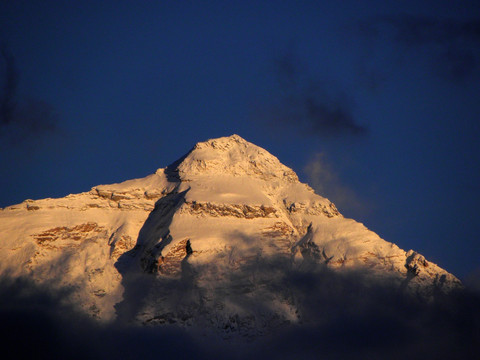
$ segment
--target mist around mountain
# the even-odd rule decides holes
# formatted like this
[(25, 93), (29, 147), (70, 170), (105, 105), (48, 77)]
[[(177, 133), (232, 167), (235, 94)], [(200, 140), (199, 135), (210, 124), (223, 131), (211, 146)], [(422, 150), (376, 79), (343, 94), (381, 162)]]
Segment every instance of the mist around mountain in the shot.
[(33, 355), (38, 358), (139, 358), (157, 356), (181, 358), (317, 358), (336, 359), (471, 358), (479, 354), (480, 326), (479, 296), (465, 288), (457, 278), (413, 250), (404, 251), (353, 220), (344, 218), (332, 203), (298, 181), (296, 174), (263, 149), (234, 135), (197, 144), (187, 155), (152, 175), (118, 184), (95, 186), (91, 191), (58, 199), (28, 200), (0, 211), (2, 274), (0, 286), (0, 316), (3, 348), (7, 358)]
[(288, 327), (281, 327), (270, 333), (250, 341), (240, 341), (232, 338), (228, 339), (204, 333), (203, 329), (168, 326), (147, 326), (127, 324), (118, 321), (102, 324), (87, 316), (68, 304), (68, 291), (56, 291), (44, 285), (40, 286), (27, 279), (11, 279), (3, 278), (0, 284), (0, 341), (3, 359), (27, 358), (33, 356), (38, 359), (133, 359), (161, 356), (165, 358), (190, 358), (203, 359), (220, 358), (237, 359), (286, 358), (313, 359), (426, 359), (475, 359), (480, 353), (479, 345), (480, 299), (477, 294), (465, 292), (440, 299), (432, 304), (421, 303), (398, 295), (397, 291), (387, 286), (365, 287), (360, 276), (343, 276), (328, 271), (314, 275), (302, 273), (291, 274), (295, 288), (303, 298), (301, 311), (309, 315), (309, 322)]

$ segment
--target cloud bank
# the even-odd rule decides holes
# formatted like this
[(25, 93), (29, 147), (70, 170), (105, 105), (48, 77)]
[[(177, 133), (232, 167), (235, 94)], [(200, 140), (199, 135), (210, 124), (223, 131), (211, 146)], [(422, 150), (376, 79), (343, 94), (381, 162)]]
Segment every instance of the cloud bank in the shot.
[[(0, 318), (2, 357), (8, 359), (34, 354), (36, 358), (100, 358), (104, 359), (164, 357), (169, 358), (197, 358), (262, 359), (266, 357), (282, 359), (300, 358), (305, 359), (375, 359), (476, 358), (480, 353), (480, 297), (466, 292), (438, 297), (431, 303), (420, 302), (404, 293), (387, 281), (371, 282), (366, 272), (335, 272), (318, 264), (306, 262), (299, 266), (286, 266), (285, 259), (273, 257), (252, 262), (215, 285), (219, 290), (216, 296), (225, 300), (226, 289), (238, 313), (247, 315), (274, 308), (270, 294), (275, 293), (296, 306), (300, 322), (284, 323), (255, 339), (222, 336), (217, 333), (209, 333), (194, 325), (185, 329), (174, 325), (136, 326), (123, 322), (99, 324), (81, 314), (68, 304), (68, 290), (60, 291), (33, 283), (25, 279), (15, 280), (3, 279), (0, 283)], [(202, 286), (193, 279), (188, 287), (183, 280), (167, 280), (156, 289), (165, 291), (167, 310), (194, 305), (202, 307)]]

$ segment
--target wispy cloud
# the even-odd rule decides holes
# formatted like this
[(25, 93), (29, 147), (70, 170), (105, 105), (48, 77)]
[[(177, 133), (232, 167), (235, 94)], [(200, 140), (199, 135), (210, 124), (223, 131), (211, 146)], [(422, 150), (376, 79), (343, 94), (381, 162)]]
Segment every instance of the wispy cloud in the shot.
[(287, 128), (303, 135), (321, 137), (361, 136), (367, 134), (367, 128), (356, 121), (352, 109), (352, 101), (340, 91), (335, 90), (310, 74), (297, 58), (293, 51), (289, 51), (274, 60), (274, 68), (277, 85), (271, 102), (265, 116), (273, 128)]
[(308, 178), (308, 182), (315, 190), (320, 195), (326, 197), (333, 202), (341, 212), (346, 211), (355, 214), (363, 214), (369, 210), (367, 205), (358, 196), (352, 189), (342, 183), (340, 177), (328, 161), (326, 155), (323, 153), (318, 153), (311, 158), (305, 167), (304, 170)]
[(382, 25), (388, 25), (393, 28), (395, 41), (410, 45), (422, 45), (428, 43), (438, 43), (442, 44), (446, 42), (457, 41), (469, 41), (480, 42), (480, 19), (464, 20), (442, 19), (424, 16), (405, 15), (397, 15), (378, 17), (370, 20), (364, 23), (365, 30), (373, 34), (378, 36)]
[(4, 72), (3, 91), (1, 100), (0, 105), (0, 124), (4, 126), (7, 125), (13, 121), (13, 116), (16, 105), (15, 99), (19, 80), (19, 76), (16, 68), (14, 58), (12, 54), (7, 50), (6, 46), (2, 46), (0, 52), (3, 58), (4, 62)]
[(424, 16), (404, 15), (379, 16), (361, 22), (359, 26), (364, 35), (373, 39), (386, 39), (402, 46), (406, 49), (418, 51), (419, 47), (429, 51), (430, 65), (439, 75), (450, 80), (459, 81), (465, 80), (476, 73), (480, 63), (480, 19), (464, 20), (442, 19)]
[(5, 45), (0, 46), (0, 64), (3, 68), (0, 72), (0, 84), (1, 88), (0, 97), (0, 138), (11, 145), (15, 145), (42, 135), (55, 132), (58, 128), (58, 116), (54, 108), (46, 102), (36, 97), (24, 97), (20, 96), (18, 90), (20, 77), (13, 53)]

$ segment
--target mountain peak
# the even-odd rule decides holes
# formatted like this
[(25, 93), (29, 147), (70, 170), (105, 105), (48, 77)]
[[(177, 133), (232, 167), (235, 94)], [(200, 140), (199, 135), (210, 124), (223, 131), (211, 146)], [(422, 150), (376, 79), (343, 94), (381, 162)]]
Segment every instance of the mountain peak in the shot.
[[(264, 333), (280, 324), (308, 322), (309, 315), (295, 299), (306, 299), (310, 294), (291, 289), (292, 279), (306, 275), (322, 286), (334, 283), (328, 277), (335, 272), (346, 274), (358, 271), (355, 281), (365, 276), (366, 286), (370, 283), (387, 284), (397, 291), (411, 293), (427, 299), (462, 288), (459, 280), (415, 251), (407, 252), (384, 240), (361, 224), (342, 216), (331, 202), (300, 182), (295, 173), (267, 151), (235, 135), (199, 142), (185, 156), (166, 168), (144, 178), (129, 180), (122, 183), (96, 186), (91, 191), (56, 199), (30, 200), (0, 211), (0, 274), (11, 272), (60, 287), (73, 289), (71, 301), (90, 315), (107, 320), (116, 318), (148, 324), (166, 324), (208, 326), (226, 334), (232, 332), (249, 337)], [(257, 303), (254, 310), (243, 305)]]
[(233, 176), (252, 176), (266, 180), (277, 179), (283, 180), (289, 182), (297, 182), (298, 178), (294, 171), (284, 165), (274, 156), (264, 149), (253, 144), (247, 141), (238, 135), (234, 134), (230, 136), (212, 139), (202, 142), (197, 143), (190, 152), (169, 166), (167, 170), (174, 173), (182, 180), (187, 180), (193, 177), (205, 175), (212, 176), (228, 175)]
[(228, 148), (232, 146), (239, 146), (243, 145), (244, 146), (248, 144), (253, 145), (240, 136), (236, 134), (231, 134), (233, 135), (217, 138), (209, 139), (209, 140), (197, 143), (194, 148), (200, 148), (204, 146), (210, 146), (214, 148), (220, 149), (224, 147)]

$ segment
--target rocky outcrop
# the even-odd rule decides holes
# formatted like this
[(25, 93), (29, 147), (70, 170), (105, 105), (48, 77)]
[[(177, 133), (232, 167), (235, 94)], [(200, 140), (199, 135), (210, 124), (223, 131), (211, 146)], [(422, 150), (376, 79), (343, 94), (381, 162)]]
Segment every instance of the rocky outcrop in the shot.
[(192, 215), (201, 216), (224, 217), (232, 217), (248, 219), (259, 218), (269, 218), (278, 217), (276, 209), (272, 207), (261, 205), (235, 204), (224, 204), (204, 203), (193, 201), (191, 202), (186, 202), (180, 209), (180, 213), (187, 213)]
[(300, 202), (288, 202), (284, 199), (284, 204), (289, 214), (297, 214), (320, 215), (324, 215), (328, 217), (334, 217), (340, 215), (339, 211), (333, 203), (329, 202), (327, 204), (318, 202), (314, 202), (313, 204), (308, 204)]
[(56, 249), (60, 247), (67, 247), (74, 248), (79, 246), (79, 242), (87, 240), (93, 236), (97, 236), (102, 233), (105, 233), (105, 228), (93, 222), (89, 222), (71, 227), (56, 227), (42, 232), (38, 234), (31, 235), (39, 246), (43, 247), (47, 247), (51, 249)]

